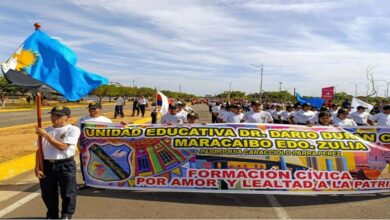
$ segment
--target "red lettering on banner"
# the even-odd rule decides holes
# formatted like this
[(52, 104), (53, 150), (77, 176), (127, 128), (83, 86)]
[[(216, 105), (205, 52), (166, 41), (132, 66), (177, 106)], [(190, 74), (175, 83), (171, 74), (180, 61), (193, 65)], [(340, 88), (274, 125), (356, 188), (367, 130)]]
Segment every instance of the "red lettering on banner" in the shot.
[(218, 184), (216, 179), (207, 179), (201, 178), (203, 179), (184, 178), (173, 178), (170, 183), (171, 186), (183, 187), (183, 186), (207, 188), (213, 188), (218, 187)]
[(219, 170), (212, 170), (211, 173), (211, 177), (214, 178), (221, 178), (221, 172), (220, 174)]
[(322, 189), (328, 189), (329, 187), (328, 183), (325, 181), (320, 181), (318, 182), (317, 183), (316, 188), (317, 190)]
[(164, 177), (136, 177), (136, 186), (163, 186), (167, 185), (167, 179)]
[(296, 179), (317, 180), (351, 180), (353, 179), (351, 175), (347, 172), (343, 171), (344, 172), (332, 171), (315, 171), (310, 169), (306, 171), (304, 170), (302, 170), (295, 172), (295, 177)]
[(189, 169), (187, 175), (189, 177), (195, 177), (196, 176), (197, 170), (193, 169)]
[(354, 187), (355, 189), (359, 188), (363, 185), (363, 181), (357, 180), (355, 181), (354, 182)]
[(274, 188), (273, 183), (272, 185), (271, 181), (267, 180), (265, 180), (263, 184), (263, 187), (266, 188)]
[(235, 179), (232, 180), (229, 179), (225, 180), (228, 184), (229, 189), (230, 188), (234, 188), (236, 185), (238, 181), (237, 179), (233, 180)]
[(370, 188), (369, 182), (368, 181), (364, 181), (363, 184), (362, 188), (365, 189)]
[(349, 172), (343, 171), (340, 178), (342, 180), (353, 180), (353, 179)]

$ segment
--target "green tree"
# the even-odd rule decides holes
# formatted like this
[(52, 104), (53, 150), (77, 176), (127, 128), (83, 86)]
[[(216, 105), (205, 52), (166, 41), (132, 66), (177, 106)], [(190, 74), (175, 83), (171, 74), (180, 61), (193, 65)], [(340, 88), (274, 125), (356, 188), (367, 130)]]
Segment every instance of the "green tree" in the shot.
[(348, 99), (348, 100), (352, 100), (352, 97), (354, 96), (347, 94), (349, 93), (343, 92), (336, 92), (334, 96), (334, 102), (340, 104), (345, 100)]

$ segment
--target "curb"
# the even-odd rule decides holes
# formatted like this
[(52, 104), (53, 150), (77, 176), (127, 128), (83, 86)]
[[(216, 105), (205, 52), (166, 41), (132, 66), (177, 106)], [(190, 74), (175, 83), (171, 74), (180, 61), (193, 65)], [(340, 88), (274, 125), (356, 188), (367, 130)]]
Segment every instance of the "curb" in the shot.
[(30, 170), (34, 169), (35, 165), (35, 153), (31, 153), (33, 154), (26, 155), (6, 162), (0, 164), (0, 181), (6, 180), (16, 176), (24, 172), (30, 171)]
[[(35, 168), (35, 153), (31, 153), (33, 154), (26, 155), (0, 164), (0, 181), (3, 181), (14, 177), (25, 172), (32, 170)], [(134, 124), (144, 124), (151, 121), (151, 117), (146, 117), (134, 121)], [(25, 126), (27, 125), (22, 125)]]
[[(12, 109), (0, 109), (0, 113), (16, 112), (25, 111), (36, 111), (36, 107), (34, 105), (32, 108), (28, 108)], [(87, 106), (88, 103), (84, 104), (70, 105), (66, 107), (72, 108), (83, 107)], [(46, 110), (55, 107), (55, 105), (51, 106), (48, 106), (42, 107), (42, 110)], [(112, 106), (116, 104), (112, 102), (110, 103), (104, 103), (103, 106)]]

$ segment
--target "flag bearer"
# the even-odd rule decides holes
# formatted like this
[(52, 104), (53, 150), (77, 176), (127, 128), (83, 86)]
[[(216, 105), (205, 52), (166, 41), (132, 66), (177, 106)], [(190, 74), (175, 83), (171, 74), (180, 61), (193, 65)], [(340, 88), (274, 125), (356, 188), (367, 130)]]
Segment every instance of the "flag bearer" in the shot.
[(34, 172), (39, 179), (42, 194), (42, 198), (47, 208), (47, 213), (46, 218), (55, 219), (59, 217), (59, 192), (60, 192), (62, 203), (61, 218), (66, 219), (70, 219), (74, 213), (76, 208), (76, 166), (74, 158), (76, 146), (80, 135), (80, 130), (78, 127), (68, 124), (68, 119), (70, 118), (71, 112), (69, 108), (62, 106), (57, 106), (50, 111), (52, 126), (45, 129), (37, 127), (35, 133), (42, 137), (43, 141), (42, 150), (43, 148), (43, 171), (37, 165)]

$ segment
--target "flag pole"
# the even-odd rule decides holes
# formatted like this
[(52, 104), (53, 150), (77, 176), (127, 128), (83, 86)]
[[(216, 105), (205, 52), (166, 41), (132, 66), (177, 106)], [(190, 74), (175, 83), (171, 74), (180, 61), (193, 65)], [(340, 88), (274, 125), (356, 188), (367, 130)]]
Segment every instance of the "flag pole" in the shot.
[[(42, 138), (39, 134), (38, 137), (38, 147), (37, 156), (36, 167), (38, 167), (40, 171), (44, 172), (43, 161), (43, 149)], [(37, 116), (37, 126), (40, 128), (42, 128), (42, 97), (40, 91), (37, 91), (36, 94), (36, 98)], [(39, 23), (34, 23), (35, 31), (36, 31), (40, 30), (41, 26)]]

